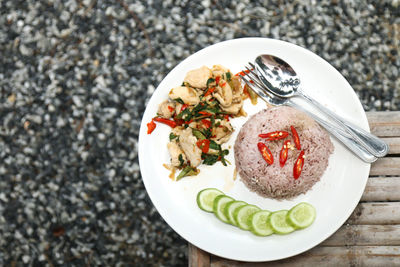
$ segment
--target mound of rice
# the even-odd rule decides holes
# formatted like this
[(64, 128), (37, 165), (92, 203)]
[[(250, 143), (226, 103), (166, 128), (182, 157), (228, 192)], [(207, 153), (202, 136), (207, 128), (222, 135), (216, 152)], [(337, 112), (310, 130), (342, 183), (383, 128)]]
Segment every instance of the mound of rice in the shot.
[[(333, 145), (327, 132), (323, 129), (312, 119), (305, 114), (299, 111), (289, 107), (274, 107), (259, 112), (251, 117), (242, 127), (235, 142), (234, 148), (236, 167), (241, 179), (248, 188), (253, 191), (264, 197), (279, 199), (289, 199), (306, 192), (320, 179), (327, 167), (329, 158), (334, 149)], [(289, 149), (288, 158), (285, 165), (281, 168), (279, 162), (279, 156), (284, 140), (268, 141), (257, 136), (261, 133), (266, 133), (280, 130), (284, 130), (290, 133), (289, 137), (294, 145), (290, 129), (291, 125), (295, 127), (299, 135), (302, 149), (305, 153), (305, 160), (303, 169), (300, 177), (296, 180), (293, 176), (293, 166), (300, 152), (295, 147), (293, 151)], [(268, 165), (263, 158), (257, 147), (257, 142), (263, 142), (268, 146), (272, 153), (275, 161), (272, 165)]]

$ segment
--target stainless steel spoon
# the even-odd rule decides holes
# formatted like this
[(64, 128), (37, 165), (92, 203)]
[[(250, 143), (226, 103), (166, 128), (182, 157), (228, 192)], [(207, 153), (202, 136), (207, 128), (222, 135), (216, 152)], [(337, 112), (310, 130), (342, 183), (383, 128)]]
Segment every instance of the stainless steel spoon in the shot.
[(309, 111), (289, 98), (284, 98), (274, 95), (269, 92), (258, 78), (259, 77), (252, 73), (251, 69), (247, 67), (248, 70), (251, 70), (245, 76), (241, 76), (244, 82), (265, 101), (270, 104), (276, 106), (284, 105), (292, 107), (304, 112), (310, 116), (346, 146), (357, 156), (365, 162), (371, 163), (377, 160), (377, 158), (367, 151), (364, 147), (359, 145), (355, 140), (344, 131), (321, 118), (314, 113)]
[(286, 62), (278, 57), (271, 55), (261, 55), (256, 58), (255, 63), (255, 68), (260, 79), (270, 92), (280, 97), (287, 98), (295, 96), (299, 96), (302, 97), (315, 106), (331, 118), (341, 127), (347, 132), (360, 144), (368, 151), (376, 157), (384, 157), (388, 152), (389, 148), (387, 144), (377, 137), (358, 127), (350, 123), (322, 105), (317, 101), (304, 92), (300, 86), (300, 80), (293, 68)]

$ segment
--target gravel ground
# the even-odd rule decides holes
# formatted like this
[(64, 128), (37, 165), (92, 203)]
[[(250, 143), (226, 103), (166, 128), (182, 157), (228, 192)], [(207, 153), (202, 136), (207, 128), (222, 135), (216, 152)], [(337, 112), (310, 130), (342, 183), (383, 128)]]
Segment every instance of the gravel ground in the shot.
[(220, 41), (247, 36), (261, 36), (285, 40), (307, 48), (326, 59), (344, 75), (359, 96), (366, 110), (400, 110), (399, 48), (400, 36), (400, 1), (340, 1), (276, 1), (144, 0), (140, 1), (124, 0), (52, 0), (44, 1), (24, 0), (0, 1), (0, 266), (77, 266), (88, 265), (117, 266), (187, 266), (187, 243), (166, 224), (154, 208), (146, 193), (141, 178), (138, 162), (137, 141), (139, 124), (147, 100), (166, 74), (182, 60), (197, 50)]

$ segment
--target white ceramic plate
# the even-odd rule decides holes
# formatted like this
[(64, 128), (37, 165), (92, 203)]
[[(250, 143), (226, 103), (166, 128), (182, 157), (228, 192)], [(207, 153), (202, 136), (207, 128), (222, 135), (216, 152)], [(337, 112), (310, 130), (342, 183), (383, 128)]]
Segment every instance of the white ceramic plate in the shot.
[[(303, 48), (286, 42), (263, 38), (244, 38), (222, 42), (206, 48), (190, 56), (173, 69), (160, 84), (149, 101), (141, 124), (139, 140), (139, 159), (142, 176), (146, 189), (153, 203), (163, 218), (175, 231), (189, 242), (210, 253), (226, 258), (243, 261), (268, 261), (286, 258), (303, 252), (317, 245), (335, 232), (348, 218), (361, 198), (369, 175), (370, 165), (363, 162), (332, 138), (335, 149), (329, 160), (329, 165), (321, 180), (307, 193), (289, 201), (280, 201), (263, 198), (248, 190), (238, 178), (233, 182), (234, 170), (233, 144), (240, 127), (248, 118), (238, 118), (230, 120), (236, 131), (227, 145), (231, 147), (228, 159), (233, 165), (225, 167), (218, 163), (213, 166), (200, 166), (200, 175), (175, 182), (168, 178), (169, 172), (162, 165), (169, 162), (169, 156), (166, 145), (170, 131), (168, 126), (157, 124), (157, 128), (151, 135), (147, 134), (147, 124), (156, 113), (158, 104), (167, 98), (169, 90), (181, 84), (187, 71), (205, 65), (210, 67), (215, 64), (221, 64), (235, 73), (243, 69), (246, 63), (254, 60), (257, 55), (265, 53), (276, 55), (288, 62), (296, 71), (301, 79), (303, 86), (312, 96), (350, 121), (366, 130), (369, 130), (367, 118), (359, 101), (351, 86), (331, 65), (318, 56)], [(282, 209), (289, 209), (303, 200), (314, 205), (317, 211), (317, 218), (310, 227), (285, 236), (275, 235), (267, 237), (260, 237), (219, 221), (213, 214), (204, 212), (197, 207), (196, 196), (201, 189), (210, 187), (218, 188), (233, 197), (272, 211)], [(257, 106), (251, 105), (247, 99), (245, 109), (250, 115), (267, 106), (260, 100)]]

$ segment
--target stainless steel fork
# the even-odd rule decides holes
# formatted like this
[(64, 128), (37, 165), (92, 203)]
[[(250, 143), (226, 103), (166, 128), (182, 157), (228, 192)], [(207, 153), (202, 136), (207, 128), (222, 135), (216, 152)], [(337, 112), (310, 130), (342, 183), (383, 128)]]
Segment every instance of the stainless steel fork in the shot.
[(365, 162), (371, 163), (377, 160), (377, 158), (369, 152), (355, 140), (346, 132), (320, 117), (316, 114), (311, 112), (300, 105), (293, 101), (289, 98), (284, 98), (274, 95), (267, 90), (256, 74), (251, 67), (246, 66), (246, 74), (241, 76), (243, 80), (252, 90), (258, 94), (261, 99), (270, 104), (276, 106), (284, 105), (292, 107), (305, 113), (311, 117), (335, 137), (350, 150), (357, 156)]

